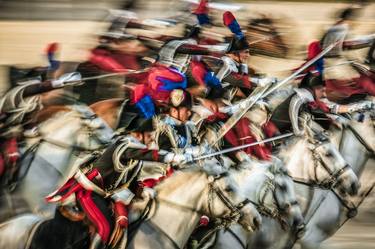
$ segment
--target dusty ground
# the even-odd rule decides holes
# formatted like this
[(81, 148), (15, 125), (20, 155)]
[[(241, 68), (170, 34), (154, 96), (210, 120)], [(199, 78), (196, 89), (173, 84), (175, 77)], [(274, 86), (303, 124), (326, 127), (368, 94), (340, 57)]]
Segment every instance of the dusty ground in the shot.
[[(64, 61), (81, 61), (86, 59), (88, 50), (95, 45), (95, 35), (104, 29), (109, 24), (89, 21), (0, 21), (0, 92), (7, 87), (6, 78), (6, 71), (4, 65), (46, 65), (46, 60), (43, 54), (43, 50), (47, 43), (58, 41), (61, 45), (61, 52), (58, 57)], [(277, 3), (267, 2), (265, 3), (251, 3), (246, 5), (247, 10), (240, 13), (241, 17), (258, 12), (267, 13), (275, 13), (280, 16), (285, 16), (292, 25), (291, 35), (297, 44), (304, 45), (310, 41), (319, 38), (323, 28), (332, 22), (331, 15), (337, 9), (344, 5), (332, 3), (327, 4), (317, 3), (313, 4), (301, 3)], [(357, 217), (345, 225), (337, 234), (321, 246), (326, 249), (369, 249), (375, 248), (375, 195), (373, 194), (364, 203)], [(260, 70), (278, 75), (283, 75), (281, 71), (292, 68), (301, 62), (297, 60), (273, 60), (266, 58), (253, 58), (251, 64)], [(363, 16), (357, 24), (354, 31), (355, 34), (367, 34), (375, 32), (375, 4), (368, 6)], [(145, 16), (167, 16), (173, 8), (162, 12), (159, 7), (157, 11), (148, 11), (141, 14)], [(375, 164), (373, 160), (369, 165), (373, 170), (375, 177)], [(351, 55), (356, 57), (361, 53)]]

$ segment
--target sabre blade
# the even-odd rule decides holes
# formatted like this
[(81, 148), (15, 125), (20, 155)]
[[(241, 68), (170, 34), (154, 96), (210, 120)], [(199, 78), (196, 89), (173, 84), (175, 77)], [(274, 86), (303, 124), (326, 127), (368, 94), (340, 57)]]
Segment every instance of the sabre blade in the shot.
[(303, 71), (309, 67), (326, 54), (339, 44), (339, 41), (332, 44), (326, 48), (316, 56), (301, 67), (288, 77), (283, 80), (279, 83), (272, 87), (265, 93), (263, 97), (266, 97), (279, 88), (283, 86), (290, 81), (295, 78)]
[(249, 103), (245, 108), (241, 108), (238, 112), (233, 114), (225, 123), (220, 129), (218, 132), (219, 134), (217, 138), (212, 144), (211, 146), (213, 146), (217, 144), (220, 140), (242, 117), (262, 96), (264, 93), (268, 88), (267, 86), (265, 87), (258, 87), (243, 101), (245, 102), (249, 102)]
[(306, 63), (292, 74), (288, 77), (283, 80), (270, 88), (266, 87), (260, 90), (262, 94), (254, 93), (256, 89), (243, 101), (249, 101), (249, 105), (243, 108), (236, 113), (231, 116), (220, 129), (218, 137), (211, 146), (216, 145), (224, 136), (242, 117), (259, 99), (266, 97), (279, 88), (285, 85), (285, 84), (299, 76), (300, 73), (309, 67), (314, 63), (321, 58), (336, 46), (339, 44), (339, 40), (329, 46), (312, 59)]
[(147, 69), (137, 70), (128, 70), (125, 72), (110, 73), (101, 75), (94, 76), (83, 78), (80, 80), (68, 81), (64, 83), (64, 86), (73, 86), (77, 84), (82, 84), (82, 82), (91, 80), (104, 78), (108, 77), (117, 76), (119, 75), (124, 76), (139, 73), (147, 72), (151, 68), (145, 68)]
[(193, 161), (200, 160), (215, 156), (220, 155), (231, 152), (254, 146), (264, 143), (267, 143), (282, 139), (289, 137), (294, 135), (294, 133), (288, 133), (274, 137), (262, 140), (262, 141), (252, 143), (239, 146), (226, 149), (219, 151), (206, 155), (201, 156), (193, 159)]

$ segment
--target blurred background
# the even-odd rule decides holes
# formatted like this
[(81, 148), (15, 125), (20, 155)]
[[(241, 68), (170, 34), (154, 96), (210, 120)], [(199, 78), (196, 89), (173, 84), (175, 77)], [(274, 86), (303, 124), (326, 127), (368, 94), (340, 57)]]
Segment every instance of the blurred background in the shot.
[[(9, 66), (23, 67), (28, 68), (38, 66), (46, 66), (48, 62), (45, 57), (45, 46), (52, 42), (57, 42), (60, 46), (58, 57), (61, 61), (81, 62), (87, 60), (91, 49), (98, 45), (98, 35), (106, 30), (110, 25), (113, 18), (123, 11), (128, 15), (144, 20), (155, 18), (161, 20), (176, 16), (183, 17), (189, 15), (190, 1), (172, 0), (44, 0), (0, 0), (0, 94), (9, 88)], [(213, 1), (223, 5), (222, 10), (213, 11), (212, 15), (220, 22), (220, 17), (219, 13), (231, 6), (241, 22), (245, 22), (247, 19), (259, 16), (268, 16), (277, 21), (275, 24), (292, 51), (285, 58), (277, 58), (255, 55), (251, 57), (250, 64), (258, 70), (276, 76), (283, 75), (283, 71), (299, 66), (304, 57), (307, 44), (315, 39), (320, 39), (323, 32), (334, 22), (336, 12), (354, 1)], [(375, 248), (375, 198), (373, 193), (366, 200), (360, 209), (358, 216), (346, 224), (338, 233), (323, 244), (321, 248), (338, 249), (350, 249), (354, 248), (363, 249)], [(367, 5), (356, 22), (352, 30), (353, 35), (360, 35), (373, 34), (375, 30), (375, 1), (368, 1)], [(166, 35), (175, 35), (179, 33), (178, 25), (167, 25), (156, 32)], [(363, 57), (365, 50), (357, 50), (349, 56), (356, 57)], [(372, 171), (375, 175), (374, 161), (370, 161)], [(128, 30), (138, 34), (141, 30)], [(367, 173), (363, 176), (369, 178), (371, 174)]]

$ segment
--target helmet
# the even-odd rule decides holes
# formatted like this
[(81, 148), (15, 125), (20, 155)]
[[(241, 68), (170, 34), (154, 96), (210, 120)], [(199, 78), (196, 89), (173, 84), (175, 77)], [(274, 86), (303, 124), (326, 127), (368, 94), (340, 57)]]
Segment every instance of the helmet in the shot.
[(302, 80), (301, 83), (300, 87), (303, 88), (311, 88), (319, 86), (325, 86), (325, 83), (321, 74), (317, 75), (315, 75), (309, 72), (309, 73), (306, 74)]
[(149, 119), (138, 117), (132, 121), (126, 129), (127, 131), (132, 132), (150, 132), (154, 130), (153, 121), (153, 119), (151, 118)]
[(173, 107), (186, 107), (190, 109), (192, 108), (192, 106), (193, 100), (191, 95), (189, 92), (182, 89), (175, 89), (171, 91), (170, 96), (170, 106)]

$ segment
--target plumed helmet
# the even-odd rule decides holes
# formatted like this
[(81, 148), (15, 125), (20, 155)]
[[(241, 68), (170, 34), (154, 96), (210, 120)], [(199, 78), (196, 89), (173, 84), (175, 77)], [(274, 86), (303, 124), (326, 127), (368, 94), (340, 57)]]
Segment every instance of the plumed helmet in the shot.
[(153, 121), (152, 117), (148, 119), (140, 117), (135, 118), (137, 119), (132, 120), (132, 121), (126, 129), (127, 131), (132, 132), (150, 132), (154, 130)]
[(302, 80), (300, 86), (302, 88), (311, 88), (319, 86), (325, 86), (325, 83), (321, 74), (315, 75), (309, 72), (309, 73), (306, 74)]
[(237, 39), (235, 36), (231, 41), (229, 47), (228, 47), (226, 52), (229, 53), (233, 52), (237, 52), (251, 48), (245, 37), (240, 39)]
[(233, 52), (237, 52), (243, 50), (249, 49), (250, 47), (248, 42), (245, 36), (242, 31), (240, 26), (236, 19), (232, 13), (228, 11), (226, 11), (223, 15), (223, 22), (225, 26), (227, 26), (234, 35), (227, 50), (227, 53)]

